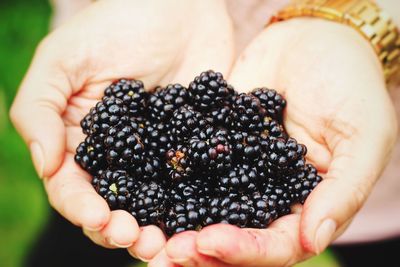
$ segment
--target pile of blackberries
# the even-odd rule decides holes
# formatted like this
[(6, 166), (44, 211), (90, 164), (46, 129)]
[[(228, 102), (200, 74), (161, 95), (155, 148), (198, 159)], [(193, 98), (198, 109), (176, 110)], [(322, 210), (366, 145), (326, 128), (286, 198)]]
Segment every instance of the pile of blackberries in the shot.
[(283, 113), (286, 102), (276, 91), (260, 87), (249, 93), (238, 93), (226, 82), (221, 74), (210, 70), (202, 73), (193, 80), (187, 88), (179, 84), (171, 84), (164, 88), (159, 87), (152, 92), (146, 92), (142, 82), (137, 80), (120, 79), (106, 88), (103, 99), (82, 119), (81, 126), (87, 137), (77, 148), (75, 159), (79, 165), (93, 176), (92, 183), (95, 189), (107, 202), (111, 209), (124, 209), (134, 216), (141, 226), (152, 224), (159, 226), (168, 236), (187, 230), (197, 230), (214, 223), (227, 223), (243, 227), (264, 228), (278, 217), (288, 214), (293, 203), (303, 203), (312, 190), (322, 180), (315, 168), (305, 162), (306, 147), (287, 135), (282, 125)]

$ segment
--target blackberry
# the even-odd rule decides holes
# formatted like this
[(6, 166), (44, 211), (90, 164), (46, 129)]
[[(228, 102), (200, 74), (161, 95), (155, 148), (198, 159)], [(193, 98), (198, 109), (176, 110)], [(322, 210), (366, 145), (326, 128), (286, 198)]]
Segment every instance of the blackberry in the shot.
[(184, 179), (188, 179), (193, 173), (193, 167), (191, 162), (189, 158), (188, 157), (188, 149), (181, 145), (176, 149), (172, 149), (168, 151), (166, 157), (167, 165), (167, 169), (168, 175), (171, 181), (179, 181)]
[(97, 192), (105, 199), (109, 206), (112, 210), (119, 209), (127, 209), (131, 196), (132, 192), (139, 186), (139, 182), (134, 180), (126, 171), (120, 170), (113, 171), (109, 170), (101, 171), (101, 172), (92, 179), (92, 184)]
[(169, 236), (185, 231), (190, 230), (200, 230), (202, 227), (202, 218), (205, 217), (206, 212), (206, 208), (202, 207), (200, 203), (194, 199), (186, 202), (182, 202), (174, 203), (170, 208), (166, 214), (164, 221), (164, 229), (165, 233)]
[(245, 131), (251, 133), (258, 133), (263, 131), (266, 127), (266, 123), (264, 120), (266, 113), (265, 109), (261, 107), (260, 101), (254, 96), (242, 93), (234, 98), (232, 109), (233, 119), (233, 123), (232, 128), (238, 131)]
[(119, 79), (110, 85), (105, 91), (105, 97), (113, 97), (121, 99), (128, 108), (128, 115), (137, 117), (145, 114), (146, 103), (147, 99), (147, 93), (146, 93), (142, 82), (137, 80), (131, 79)]
[(132, 194), (131, 199), (131, 203), (128, 208), (128, 211), (135, 217), (137, 221), (140, 226), (144, 226), (152, 224), (159, 225), (162, 221), (165, 211), (165, 206), (167, 199), (166, 193), (162, 187), (156, 183), (153, 182), (149, 183), (144, 183)]
[(231, 168), (232, 162), (232, 149), (228, 139), (228, 134), (226, 131), (218, 130), (211, 133), (210, 137), (205, 140), (198, 137), (199, 136), (194, 137), (188, 141), (190, 147), (188, 153), (191, 161), (195, 167), (202, 171), (207, 172), (211, 172), (222, 173)]
[(225, 174), (219, 176), (219, 183), (217, 189), (218, 191), (223, 193), (226, 192), (234, 192), (249, 193), (253, 192), (257, 190), (260, 178), (257, 172), (257, 168), (247, 165), (235, 165), (233, 169), (229, 171)]
[(191, 92), (181, 85), (179, 84), (170, 84), (166, 88), (158, 87), (154, 93), (150, 95), (149, 100), (149, 108), (150, 118), (156, 121), (161, 122), (167, 122), (171, 117), (174, 111), (180, 107), (186, 104), (190, 104), (191, 96)]
[(278, 217), (278, 213), (276, 207), (276, 200), (270, 198), (268, 195), (262, 194), (259, 192), (255, 192), (251, 197), (253, 205), (253, 211), (250, 222), (249, 221), (248, 227), (258, 228), (262, 229), (265, 228), (273, 221)]
[(281, 138), (286, 139), (289, 137), (288, 136), (283, 126), (284, 125), (279, 124), (279, 122), (269, 117), (264, 117), (264, 127), (263, 134), (265, 134), (274, 138)]
[(173, 137), (177, 143), (182, 143), (190, 137), (190, 136), (198, 134), (200, 130), (208, 126), (208, 123), (200, 112), (195, 111), (192, 107), (188, 106), (182, 106), (174, 112), (170, 122), (171, 126), (170, 132)]
[(128, 122), (119, 124), (109, 129), (106, 135), (104, 143), (106, 151), (106, 158), (109, 165), (122, 168), (129, 169), (134, 169), (138, 165), (142, 164), (143, 162), (144, 147), (141, 134), (140, 134), (141, 130), (136, 123), (129, 121)]
[(304, 170), (297, 175), (297, 179), (301, 182), (301, 186), (298, 191), (298, 197), (297, 201), (303, 204), (308, 196), (311, 192), (322, 180), (321, 176), (319, 176), (315, 167), (310, 164), (306, 164)]
[(128, 112), (128, 108), (121, 99), (113, 97), (103, 97), (102, 101), (98, 102), (90, 111), (84, 118), (81, 122), (81, 126), (85, 134), (97, 135), (102, 133), (106, 133), (109, 128), (118, 124), (121, 122), (129, 120)]
[(258, 98), (262, 107), (267, 111), (268, 116), (280, 122), (282, 121), (283, 113), (283, 111), (286, 105), (286, 102), (283, 97), (274, 90), (263, 87), (264, 88), (256, 88), (251, 94)]
[(209, 216), (207, 222), (206, 220), (207, 225), (218, 223), (226, 223), (238, 226), (239, 227), (246, 227), (251, 219), (251, 215), (253, 212), (252, 201), (245, 195), (230, 195), (225, 197), (217, 198), (211, 198), (209, 205)]
[(98, 171), (106, 168), (106, 162), (104, 148), (103, 144), (97, 142), (90, 136), (86, 137), (84, 142), (80, 143), (76, 150), (75, 158), (75, 162), (77, 162), (81, 167), (83, 169), (90, 173), (90, 174), (95, 175)]
[(223, 77), (221, 73), (210, 70), (202, 73), (198, 76), (190, 83), (189, 88), (193, 96), (193, 106), (198, 110), (207, 112), (230, 102), (230, 100), (235, 93), (232, 87), (227, 84)]
[(224, 107), (216, 109), (207, 114), (207, 120), (215, 127), (222, 127), (227, 128), (231, 127), (233, 120), (233, 116), (231, 107), (227, 106), (224, 106)]
[(282, 138), (271, 139), (269, 147), (268, 155), (269, 161), (268, 163), (270, 168), (274, 173), (279, 175), (281, 178), (295, 172), (300, 170), (304, 167), (305, 163), (305, 159), (306, 149), (304, 145), (300, 144), (293, 138), (289, 138), (286, 140)]
[(244, 132), (236, 131), (232, 131), (230, 136), (233, 152), (234, 150), (235, 159), (237, 162), (241, 162), (247, 164), (252, 164), (260, 159), (261, 154), (261, 150), (260, 139), (258, 136)]
[(158, 157), (163, 160), (165, 160), (166, 152), (174, 147), (175, 143), (173, 139), (171, 134), (169, 134), (168, 126), (164, 123), (152, 123), (147, 120), (145, 129), (144, 140), (144, 144), (149, 153), (150, 156), (154, 156)]
[(168, 236), (187, 230), (200, 230), (204, 224), (207, 217), (207, 204), (211, 189), (207, 179), (199, 178), (200, 179), (186, 180), (174, 183), (169, 192), (169, 208), (165, 218), (165, 230)]

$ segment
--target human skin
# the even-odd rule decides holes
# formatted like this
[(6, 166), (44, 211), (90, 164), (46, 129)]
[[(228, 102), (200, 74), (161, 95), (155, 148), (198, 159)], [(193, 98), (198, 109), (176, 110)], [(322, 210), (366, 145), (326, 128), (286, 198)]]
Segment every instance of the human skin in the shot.
[(100, 98), (105, 88), (114, 80), (122, 77), (141, 79), (147, 88), (178, 82), (186, 84), (196, 75), (202, 71), (210, 68), (219, 70), (226, 74), (229, 72), (233, 59), (232, 27), (223, 1), (208, 0), (194, 2), (181, 0), (147, 1), (115, 0), (96, 2), (47, 36), (38, 47), (30, 67), (21, 85), (10, 112), (11, 120), (30, 148), (34, 164), (39, 175), (43, 180), (50, 204), (60, 213), (75, 225), (82, 227), (85, 234), (98, 244), (110, 248), (123, 247), (136, 257), (146, 260), (150, 259), (165, 245), (165, 238), (160, 229), (154, 226), (139, 228), (134, 218), (124, 210), (111, 211), (104, 200), (95, 192), (90, 183), (90, 176), (76, 165), (73, 158), (77, 146), (84, 138), (79, 125), (80, 120)]
[[(31, 148), (34, 163), (44, 180), (51, 204), (63, 215), (77, 225), (84, 227), (85, 233), (97, 243), (109, 247), (127, 247), (134, 256), (150, 261), (149, 266), (171, 266), (175, 263), (185, 266), (280, 266), (291, 265), (322, 251), (346, 226), (364, 202), (389, 157), (396, 135), (396, 122), (391, 102), (387, 94), (379, 61), (368, 43), (354, 30), (338, 24), (315, 19), (295, 19), (268, 27), (253, 40), (234, 65), (229, 81), (239, 90), (245, 91), (258, 86), (274, 87), (288, 99), (288, 106), (285, 115), (285, 125), (289, 134), (308, 146), (308, 158), (322, 173), (324, 180), (311, 195), (303, 209), (298, 208), (294, 214), (279, 219), (267, 229), (261, 230), (240, 229), (225, 225), (209, 226), (198, 233), (189, 231), (175, 236), (165, 245), (165, 238), (157, 227), (145, 227), (140, 231), (134, 219), (124, 211), (110, 212), (103, 199), (96, 194), (89, 184), (90, 177), (77, 167), (72, 158), (77, 143), (83, 139), (78, 122), (88, 110), (99, 99), (104, 88), (114, 79), (125, 76), (143, 80), (148, 87), (173, 82), (186, 83), (202, 70), (212, 68), (228, 74), (232, 65), (233, 42), (229, 19), (222, 3), (218, 1), (202, 2), (196, 6), (174, 0), (160, 6), (159, 2), (133, 3), (118, 0), (111, 5), (106, 2), (96, 4), (48, 37), (40, 46), (10, 113), (14, 123)], [(180, 2), (179, 13), (169, 8)], [(132, 16), (132, 10), (142, 10), (138, 17)], [(144, 30), (139, 27), (144, 20), (148, 24)]]
[(367, 198), (390, 157), (391, 150), (396, 140), (397, 123), (393, 106), (387, 92), (380, 63), (369, 43), (353, 29), (333, 22), (310, 18), (298, 18), (272, 25), (259, 34), (250, 44), (236, 62), (229, 79), (236, 88), (246, 91), (253, 88), (267, 85), (278, 90), (287, 100), (288, 105), (284, 116), (285, 126), (289, 134), (308, 147), (307, 159), (317, 167), (324, 179), (311, 194), (302, 208), (298, 206), (295, 213), (278, 219), (266, 229), (241, 229), (228, 225), (216, 225), (207, 227), (199, 232), (192, 231), (176, 235), (169, 240), (164, 250), (151, 262), (150, 266), (170, 266), (174, 263), (183, 266), (290, 266), (322, 252), (331, 242), (343, 232)]

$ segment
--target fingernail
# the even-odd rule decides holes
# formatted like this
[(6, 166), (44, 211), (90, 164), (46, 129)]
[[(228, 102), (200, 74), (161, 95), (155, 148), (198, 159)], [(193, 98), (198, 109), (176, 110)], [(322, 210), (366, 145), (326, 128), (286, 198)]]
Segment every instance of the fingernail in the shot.
[(319, 254), (326, 249), (326, 248), (330, 243), (336, 230), (336, 222), (331, 219), (325, 219), (320, 225), (316, 232), (315, 238), (314, 241), (314, 247), (316, 251), (317, 254)]
[(114, 246), (120, 248), (127, 248), (131, 246), (132, 244), (133, 243), (127, 244), (120, 244), (116, 242), (110, 237), (109, 238), (108, 236), (107, 241), (111, 246)]
[(40, 178), (43, 178), (44, 166), (44, 156), (43, 151), (40, 145), (36, 142), (32, 142), (30, 145), (30, 149), (33, 162), (33, 163), (38, 174)]

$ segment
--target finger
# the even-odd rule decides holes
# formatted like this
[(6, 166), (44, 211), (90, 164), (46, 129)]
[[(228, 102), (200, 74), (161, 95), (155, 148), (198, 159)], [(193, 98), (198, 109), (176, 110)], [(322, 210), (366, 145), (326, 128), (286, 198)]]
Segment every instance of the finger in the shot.
[(111, 217), (109, 222), (104, 228), (99, 231), (92, 231), (85, 229), (83, 230), (86, 235), (95, 243), (102, 246), (109, 248), (126, 248), (132, 245), (136, 241), (139, 236), (140, 231), (137, 223), (135, 219), (129, 214), (125, 211), (121, 210), (116, 210), (111, 212)]
[(19, 132), (30, 149), (35, 167), (40, 177), (49, 177), (58, 169), (62, 162), (65, 143), (65, 131), (63, 122), (61, 118), (61, 113), (65, 110), (68, 98), (71, 93), (69, 83), (66, 77), (58, 70), (57, 66), (51, 66), (48, 57), (43, 52), (49, 48), (45, 42), (38, 49), (35, 57), (21, 85), (10, 112), (10, 118), (17, 130)]
[(277, 220), (266, 229), (240, 229), (234, 226), (221, 224), (207, 227), (200, 232), (196, 241), (198, 251), (202, 254), (214, 257), (226, 263), (237, 266), (289, 266), (310, 256), (309, 254), (305, 254), (301, 246), (299, 238), (299, 227), (300, 215), (296, 214), (292, 214), (283, 217)]
[(153, 259), (149, 262), (148, 267), (180, 267), (180, 266), (173, 263), (169, 260), (167, 255), (165, 249), (163, 249), (156, 255), (154, 259)]
[(324, 179), (315, 189), (310, 195), (305, 204), (301, 222), (301, 241), (306, 249), (315, 253), (319, 253), (323, 251), (333, 239), (337, 237), (336, 231), (354, 215), (362, 206), (370, 192), (389, 156), (388, 149), (391, 145), (388, 138), (385, 138), (385, 133), (377, 134), (376, 130), (370, 129), (362, 136), (354, 133), (349, 137), (340, 137), (336, 146), (332, 148), (333, 152), (333, 159), (328, 171)]
[(156, 256), (162, 249), (166, 243), (166, 239), (162, 231), (158, 227), (151, 225), (140, 228), (140, 234), (138, 239), (132, 246), (128, 248), (128, 252), (134, 257), (139, 259), (145, 262), (148, 262)]
[(216, 267), (227, 267), (229, 264), (224, 263), (213, 257), (208, 256), (200, 254), (197, 250), (196, 243), (196, 239), (198, 235), (198, 232), (192, 231), (187, 231), (174, 236), (169, 240), (165, 248), (167, 253), (168, 258), (174, 263), (183, 266), (193, 266)]
[(90, 182), (91, 176), (78, 167), (74, 161), (73, 154), (67, 152), (63, 164), (57, 172), (51, 177), (47, 179), (44, 179), (45, 187), (48, 194), (50, 204), (63, 216), (76, 225), (92, 231), (98, 231), (104, 227), (109, 221), (111, 213), (106, 201), (99, 195), (95, 191)]

